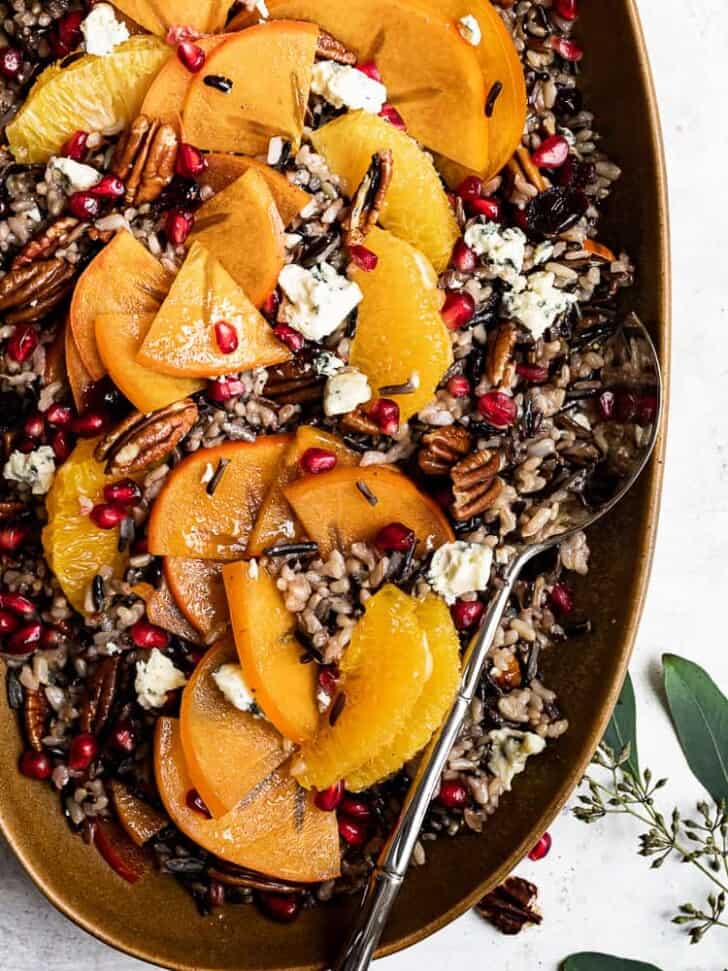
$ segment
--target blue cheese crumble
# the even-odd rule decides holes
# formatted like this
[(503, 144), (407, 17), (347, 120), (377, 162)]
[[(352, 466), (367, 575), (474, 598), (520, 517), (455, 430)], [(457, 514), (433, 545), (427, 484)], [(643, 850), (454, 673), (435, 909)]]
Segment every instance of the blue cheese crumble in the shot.
[(148, 659), (137, 661), (136, 668), (135, 689), (139, 705), (146, 710), (163, 707), (166, 702), (168, 692), (176, 690), (184, 686), (187, 682), (186, 678), (182, 671), (176, 668), (171, 660), (155, 647), (150, 653)]
[(41, 446), (31, 452), (25, 453), (17, 450), (12, 452), (3, 469), (3, 476), (7, 480), (29, 485), (33, 495), (45, 495), (51, 487), (55, 473), (55, 456), (52, 448), (48, 446)]
[(488, 767), (493, 774), (502, 782), (505, 791), (510, 791), (514, 777), (525, 769), (527, 760), (530, 755), (542, 753), (546, 745), (545, 740), (537, 734), (508, 728), (489, 731), (488, 736), (492, 746)]
[(262, 717), (262, 713), (245, 681), (241, 665), (233, 663), (226, 663), (213, 672), (212, 676), (218, 688), (230, 704), (238, 710), (251, 713), (257, 717)]
[(480, 26), (476, 18), (471, 14), (467, 14), (459, 19), (457, 26), (457, 30), (463, 39), (472, 46), (476, 47), (481, 43), (482, 37)]
[(359, 109), (372, 114), (378, 114), (387, 100), (387, 91), (383, 84), (371, 78), (356, 68), (329, 60), (322, 60), (315, 63), (312, 70), (311, 91), (320, 96), (336, 108)]
[(363, 298), (362, 292), (356, 283), (339, 274), (331, 264), (324, 262), (309, 270), (293, 263), (283, 267), (279, 276), (279, 284), (285, 296), (279, 314), (279, 319), (287, 323), (309, 340), (320, 341), (334, 331)]
[(67, 192), (86, 191), (96, 185), (101, 180), (101, 173), (91, 166), (76, 161), (66, 157), (52, 157), (48, 164), (48, 171), (54, 182)]
[(503, 230), (498, 223), (488, 221), (473, 223), (466, 231), (464, 236), (465, 244), (480, 257), (488, 268), (499, 278), (512, 285), (516, 282), (523, 269), (526, 241), (526, 235), (518, 228), (508, 228)]
[(369, 401), (371, 397), (371, 390), (366, 375), (354, 367), (344, 367), (328, 377), (324, 390), (324, 400), (323, 404), (325, 415), (330, 416), (349, 413), (359, 405)]
[(488, 585), (493, 557), (493, 552), (491, 548), (482, 544), (456, 541), (442, 545), (435, 553), (432, 559), (428, 576), (428, 581), (432, 588), (449, 604), (454, 603), (463, 594), (486, 590)]
[(125, 23), (116, 19), (114, 8), (108, 3), (99, 3), (94, 6), (91, 11), (81, 24), (81, 30), (83, 34), (87, 53), (92, 55), (103, 56), (110, 54), (120, 44), (129, 39), (130, 35)]
[(506, 292), (503, 297), (503, 306), (505, 315), (518, 322), (528, 329), (536, 340), (563, 315), (576, 300), (576, 296), (561, 290), (554, 286), (555, 276), (552, 272), (540, 271), (518, 279), (510, 292)]

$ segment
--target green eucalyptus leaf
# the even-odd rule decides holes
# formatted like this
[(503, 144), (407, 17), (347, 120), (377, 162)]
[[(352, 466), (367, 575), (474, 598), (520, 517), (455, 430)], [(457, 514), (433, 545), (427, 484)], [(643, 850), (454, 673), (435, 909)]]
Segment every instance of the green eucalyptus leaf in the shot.
[(629, 754), (623, 765), (623, 769), (630, 772), (633, 776), (639, 777), (640, 772), (639, 768), (636, 729), (636, 707), (634, 690), (629, 673), (627, 673), (620, 695), (602, 740), (618, 755), (628, 746)]
[(665, 688), (670, 712), (683, 752), (694, 775), (718, 803), (723, 798), (728, 802), (728, 700), (710, 677), (699, 665), (677, 655), (667, 654), (663, 656)]
[(562, 963), (562, 971), (661, 971), (656, 965), (643, 962), (595, 952), (582, 952), (570, 956)]

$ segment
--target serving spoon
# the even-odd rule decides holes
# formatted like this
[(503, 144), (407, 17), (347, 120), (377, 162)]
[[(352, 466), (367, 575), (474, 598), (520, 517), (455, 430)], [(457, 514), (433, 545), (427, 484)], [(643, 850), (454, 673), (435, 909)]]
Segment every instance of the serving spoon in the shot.
[(649, 426), (634, 426), (633, 440), (618, 452), (616, 468), (610, 469), (606, 481), (608, 492), (603, 491), (604, 483), (596, 483), (598, 500), (584, 502), (585, 489), (590, 483), (590, 472), (581, 469), (561, 487), (567, 493), (563, 508), (547, 536), (542, 532), (520, 543), (500, 579), (499, 589), (489, 604), (482, 626), (469, 645), (464, 658), (460, 687), (448, 714), (423, 755), (404, 801), (398, 820), (381, 851), (366, 888), (357, 917), (338, 959), (332, 966), (335, 971), (364, 971), (370, 964), (402, 884), (429, 805), (439, 790), (442, 773), (476, 692), (489, 651), (516, 583), (524, 567), (531, 559), (590, 526), (607, 514), (632, 487), (652, 454), (661, 425), (663, 390), (658, 356), (648, 332), (635, 315), (631, 315), (612, 339), (622, 341), (626, 356), (624, 361), (626, 394), (630, 386), (647, 393), (651, 412)]

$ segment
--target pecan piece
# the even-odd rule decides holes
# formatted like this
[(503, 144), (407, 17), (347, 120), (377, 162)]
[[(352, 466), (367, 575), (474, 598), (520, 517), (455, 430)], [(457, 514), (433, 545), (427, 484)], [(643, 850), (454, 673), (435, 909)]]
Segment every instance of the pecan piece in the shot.
[(11, 269), (16, 269), (33, 263), (39, 260), (51, 257), (59, 247), (67, 245), (83, 234), (87, 228), (86, 224), (82, 224), (78, 219), (72, 216), (62, 216), (46, 227), (37, 235), (27, 242), (14, 258), (11, 264)]
[(39, 321), (62, 300), (71, 289), (72, 281), (76, 273), (76, 267), (64, 260), (53, 258), (10, 270), (0, 281), (0, 311), (4, 311), (4, 319), (7, 324), (29, 323)]
[(423, 435), (422, 440), (423, 445), (420, 449), (418, 455), (418, 465), (422, 472), (429, 475), (445, 475), (470, 451), (472, 440), (469, 432), (461, 426), (453, 425), (436, 429)]
[(81, 707), (79, 722), (81, 732), (90, 732), (98, 735), (103, 729), (107, 723), (116, 692), (118, 678), (119, 656), (105, 658), (99, 662), (93, 673), (86, 683), (85, 695)]
[(486, 511), (495, 501), (502, 491), (503, 483), (497, 474), (500, 469), (501, 459), (499, 454), (486, 449), (472, 453), (451, 468), (454, 500), (452, 511), (454, 517), (459, 521), (465, 521)]
[(515, 654), (509, 654), (506, 659), (499, 659), (499, 665), (505, 665), (491, 670), (490, 675), (491, 680), (499, 687), (505, 690), (509, 690), (520, 687), (522, 682), (522, 674), (520, 665)]
[(198, 406), (190, 399), (185, 399), (147, 415), (135, 411), (103, 438), (97, 446), (95, 453), (97, 460), (105, 462), (107, 474), (128, 474), (145, 470), (154, 466), (164, 459), (190, 431), (198, 417)]
[(392, 177), (393, 167), (393, 158), (391, 150), (386, 149), (375, 153), (352, 199), (352, 204), (346, 226), (345, 242), (349, 246), (362, 244), (368, 232), (377, 222)]
[(534, 164), (528, 149), (524, 146), (520, 146), (506, 166), (509, 173), (516, 184), (517, 190), (519, 180), (536, 188), (540, 194), (551, 187), (551, 183)]
[(357, 60), (356, 55), (350, 51), (339, 41), (325, 30), (319, 28), (317, 41), (316, 58), (331, 60), (341, 64), (350, 65), (354, 65)]
[(379, 426), (367, 413), (364, 408), (360, 405), (353, 411), (342, 416), (340, 424), (343, 429), (349, 432), (366, 435), (371, 437), (380, 436), (382, 432)]
[(26, 689), (24, 698), (23, 721), (25, 733), (29, 747), (38, 753), (43, 750), (42, 740), (46, 734), (46, 722), (51, 708), (42, 689), (31, 691)]
[(312, 362), (295, 358), (287, 362), (269, 369), (267, 381), (264, 390), (264, 396), (274, 401), (278, 404), (300, 404), (322, 400), (325, 378), (318, 374)]
[(533, 884), (519, 877), (511, 876), (484, 897), (476, 906), (476, 911), (504, 934), (512, 935), (520, 932), (527, 923), (539, 925), (542, 921), (542, 916), (535, 906), (539, 889)]
[(505, 376), (507, 366), (511, 358), (512, 351), (516, 341), (516, 328), (512, 323), (505, 321), (500, 323), (488, 336), (487, 346), (486, 373), (487, 380), (494, 386), (500, 385)]
[(178, 145), (177, 135), (173, 127), (143, 115), (139, 115), (118, 142), (111, 164), (111, 171), (126, 183), (125, 204), (138, 206), (156, 200), (173, 178)]

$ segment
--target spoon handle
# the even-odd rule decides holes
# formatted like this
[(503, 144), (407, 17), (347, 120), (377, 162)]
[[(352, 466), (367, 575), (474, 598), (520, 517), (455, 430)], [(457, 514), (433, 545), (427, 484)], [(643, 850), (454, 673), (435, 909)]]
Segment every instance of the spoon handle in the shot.
[(357, 917), (337, 962), (333, 966), (334, 971), (364, 971), (369, 967), (402, 883), (429, 805), (439, 790), (440, 778), (476, 691), (486, 657), (505, 610), (514, 585), (524, 564), (534, 552), (527, 548), (513, 560), (505, 575), (502, 587), (490, 603), (480, 630), (473, 639), (465, 655), (460, 687), (447, 717), (420, 761), (419, 767), (406, 796), (399, 818), (380, 854), (367, 886)]

